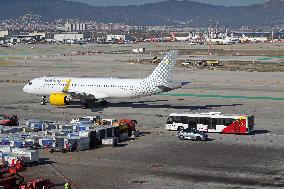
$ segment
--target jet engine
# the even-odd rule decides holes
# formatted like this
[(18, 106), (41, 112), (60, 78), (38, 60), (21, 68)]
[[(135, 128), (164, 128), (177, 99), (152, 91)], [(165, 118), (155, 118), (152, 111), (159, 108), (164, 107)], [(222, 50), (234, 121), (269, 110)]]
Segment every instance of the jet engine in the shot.
[(69, 100), (66, 94), (62, 93), (52, 93), (49, 98), (50, 103), (51, 105), (60, 106), (64, 106), (69, 104)]

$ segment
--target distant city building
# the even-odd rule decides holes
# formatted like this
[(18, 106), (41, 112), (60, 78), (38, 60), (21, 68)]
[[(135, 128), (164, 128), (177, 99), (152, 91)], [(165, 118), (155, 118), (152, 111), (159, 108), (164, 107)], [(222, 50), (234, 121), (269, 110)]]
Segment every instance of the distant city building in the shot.
[(58, 33), (54, 34), (54, 40), (62, 42), (70, 40), (76, 41), (77, 40), (82, 40), (83, 38), (83, 34), (74, 32), (75, 33), (60, 33), (60, 34)]
[(112, 41), (116, 40), (125, 41), (126, 38), (125, 35), (107, 35), (107, 41)]
[(87, 24), (85, 23), (69, 23), (67, 22), (64, 26), (65, 31), (71, 32), (76, 31), (85, 31), (87, 28)]
[(3, 38), (8, 36), (9, 35), (9, 31), (7, 30), (5, 31), (0, 31), (0, 38)]

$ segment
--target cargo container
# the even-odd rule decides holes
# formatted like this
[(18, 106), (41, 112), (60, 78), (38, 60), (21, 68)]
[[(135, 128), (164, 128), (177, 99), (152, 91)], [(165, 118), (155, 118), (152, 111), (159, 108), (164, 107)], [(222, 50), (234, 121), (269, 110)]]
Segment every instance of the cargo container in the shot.
[(106, 137), (109, 138), (114, 136), (113, 133), (114, 135), (113, 131), (113, 127), (111, 125), (110, 127), (106, 127)]
[(24, 147), (25, 144), (24, 141), (20, 140), (11, 140), (10, 142), (10, 146), (15, 147), (21, 148)]
[(68, 145), (69, 150), (72, 151), (80, 151), (78, 150), (77, 149), (77, 137), (66, 137), (68, 138), (64, 138), (64, 146)]
[(118, 138), (114, 137), (110, 138), (106, 138), (102, 140), (102, 145), (107, 146), (115, 147), (116, 146), (118, 142)]
[(12, 154), (13, 153), (17, 154), (17, 157), (21, 157), (20, 158), (23, 162), (25, 164), (38, 164), (39, 160), (39, 151), (37, 150), (32, 150), (25, 148), (13, 148), (12, 150)]
[(100, 143), (100, 141), (98, 137), (97, 136), (97, 131), (95, 130), (90, 130), (88, 135), (90, 139), (90, 143), (89, 144), (90, 148), (95, 147), (95, 145), (101, 144)]
[(49, 138), (41, 138), (37, 141), (39, 141), (39, 145), (42, 147), (46, 147), (44, 148), (48, 147), (46, 148), (51, 147), (52, 147), (53, 143), (53, 140)]
[(29, 124), (31, 125), (28, 127), (35, 128), (36, 128), (40, 131), (45, 131), (46, 129), (46, 124), (42, 122), (34, 122)]
[(10, 152), (8, 153), (12, 152), (11, 146), (9, 145), (0, 145), (0, 152)]
[[(87, 150), (89, 149), (89, 145), (90, 141), (89, 137), (71, 137), (66, 139), (69, 141), (72, 141), (73, 142), (74, 139), (75, 143), (72, 143), (71, 144), (73, 150), (75, 147), (75, 151), (82, 151)], [(75, 144), (74, 146), (72, 145)]]
[(1, 140), (1, 144), (4, 145), (10, 145), (10, 142), (8, 138), (4, 138), (2, 139)]

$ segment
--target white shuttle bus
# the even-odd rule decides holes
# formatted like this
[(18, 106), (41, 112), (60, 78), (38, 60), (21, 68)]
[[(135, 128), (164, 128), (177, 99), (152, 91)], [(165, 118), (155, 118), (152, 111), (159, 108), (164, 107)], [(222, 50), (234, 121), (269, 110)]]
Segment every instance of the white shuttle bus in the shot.
[(210, 112), (208, 113), (200, 113), (186, 114), (188, 113), (180, 114), (174, 113), (170, 114), (167, 120), (165, 127), (166, 130), (180, 130), (188, 128), (193, 128), (200, 131), (207, 132), (223, 133), (240, 134), (247, 134), (251, 133), (254, 129), (254, 116), (250, 115), (227, 114), (223, 114), (220, 112)]

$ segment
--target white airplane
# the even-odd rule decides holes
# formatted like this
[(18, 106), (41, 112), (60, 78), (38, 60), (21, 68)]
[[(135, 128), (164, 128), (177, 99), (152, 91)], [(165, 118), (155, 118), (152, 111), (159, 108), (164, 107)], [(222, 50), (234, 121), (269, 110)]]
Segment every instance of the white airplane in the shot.
[(221, 38), (213, 39), (207, 38), (206, 41), (212, 43), (216, 44), (227, 45), (234, 44), (238, 42), (238, 38), (230, 37), (225, 37), (227, 38), (219, 39)]
[(240, 39), (241, 42), (250, 42), (255, 43), (260, 42), (264, 43), (262, 42), (267, 42), (268, 41), (268, 37), (249, 37), (243, 34), (242, 33), (242, 37)]
[(129, 98), (148, 96), (159, 93), (166, 92), (179, 88), (189, 83), (190, 82), (172, 82), (173, 73), (176, 62), (177, 54), (175, 51), (169, 51), (150, 76), (144, 79), (128, 79), (106, 78), (84, 78), (62, 77), (43, 77), (34, 79), (24, 86), (23, 91), (30, 94), (42, 96), (41, 104), (45, 104), (45, 100), (46, 96), (49, 96), (49, 101), (51, 105), (62, 106), (68, 105), (72, 99), (80, 99), (82, 108), (87, 108), (91, 102), (101, 100), (100, 103), (103, 106), (107, 105), (106, 99)]

